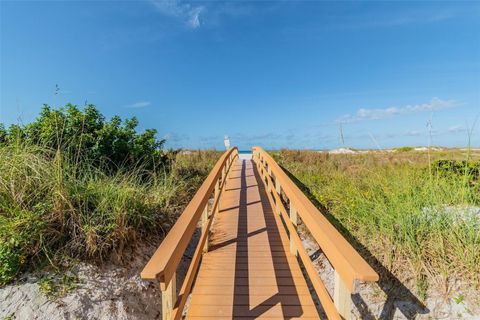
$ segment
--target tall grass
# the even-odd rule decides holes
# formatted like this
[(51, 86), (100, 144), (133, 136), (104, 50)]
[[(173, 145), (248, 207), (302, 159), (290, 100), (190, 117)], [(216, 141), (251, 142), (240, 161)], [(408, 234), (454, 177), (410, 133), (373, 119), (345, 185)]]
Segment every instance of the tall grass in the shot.
[[(480, 284), (480, 217), (474, 213), (480, 206), (480, 188), (476, 177), (465, 177), (458, 173), (445, 171), (429, 173), (429, 163), (424, 154), (407, 152), (399, 154), (375, 153), (364, 155), (331, 155), (324, 153), (301, 151), (281, 151), (274, 155), (280, 164), (294, 175), (323, 210), (331, 215), (331, 220), (349, 237), (354, 238), (379, 260), (388, 269), (402, 279), (414, 278), (420, 291), (425, 291), (425, 282), (446, 285), (452, 279), (462, 280), (477, 288)], [(436, 153), (433, 157), (458, 157), (458, 155)]]
[(196, 189), (212, 167), (219, 154), (215, 152), (199, 152), (179, 153), (168, 169), (150, 171), (141, 166), (120, 168), (113, 173), (109, 170), (103, 170), (87, 160), (77, 161), (77, 157), (73, 157), (58, 150), (52, 150), (26, 144), (13, 144), (0, 147), (0, 285), (11, 281), (20, 271), (36, 266), (41, 262), (48, 261), (54, 265), (65, 256), (86, 259), (104, 260), (112, 256), (121, 257), (124, 247), (146, 236), (164, 233), (193, 194), (192, 190)]

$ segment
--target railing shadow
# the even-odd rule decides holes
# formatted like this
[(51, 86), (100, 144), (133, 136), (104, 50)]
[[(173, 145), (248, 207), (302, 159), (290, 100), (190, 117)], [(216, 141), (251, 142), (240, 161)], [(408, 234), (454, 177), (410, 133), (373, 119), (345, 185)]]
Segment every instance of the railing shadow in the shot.
[[(258, 183), (260, 196), (260, 200), (265, 217), (265, 227), (253, 232), (248, 232), (247, 189), (247, 177), (254, 176), (257, 181), (261, 181), (255, 166), (252, 164), (254, 175), (246, 175), (247, 161), (243, 159), (242, 163), (240, 196), (238, 209), (239, 213), (236, 242), (237, 246), (235, 270), (233, 306), (233, 317), (259, 317), (278, 305), (280, 305), (284, 319), (298, 318), (303, 312), (290, 269), (284, 267), (288, 264), (287, 257), (287, 253), (277, 252), (273, 254), (273, 245), (281, 244), (280, 233), (274, 219), (273, 211), (269, 204), (267, 196), (262, 183)], [(249, 262), (249, 249), (248, 238), (267, 231), (268, 242), (272, 255), (273, 267), (277, 284), (278, 292), (274, 294), (252, 308), (250, 308), (250, 303), (251, 299), (250, 294), (251, 290), (249, 283), (251, 272)], [(246, 256), (239, 248), (243, 248), (247, 252)]]
[[(287, 175), (300, 189), (307, 197), (352, 245), (359, 253), (372, 267), (379, 275), (378, 285), (387, 297), (379, 317), (380, 319), (393, 320), (396, 309), (400, 311), (406, 319), (413, 320), (419, 314), (426, 314), (431, 311), (391, 272), (355, 237), (343, 226), (341, 222), (332, 215), (325, 206), (318, 201), (311, 192), (310, 189), (299, 180), (289, 171), (285, 167), (280, 166)], [(361, 296), (357, 293), (351, 296), (353, 301), (363, 319), (376, 319)]]

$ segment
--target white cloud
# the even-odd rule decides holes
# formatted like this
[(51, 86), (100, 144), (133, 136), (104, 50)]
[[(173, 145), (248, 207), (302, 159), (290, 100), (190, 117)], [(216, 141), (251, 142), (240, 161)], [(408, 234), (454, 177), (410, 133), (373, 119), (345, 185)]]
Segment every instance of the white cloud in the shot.
[(453, 133), (463, 132), (467, 130), (466, 129), (463, 125), (453, 125), (455, 126), (451, 126), (448, 128), (448, 132)]
[(412, 130), (408, 131), (404, 134), (407, 136), (417, 136), (421, 135), (421, 132), (417, 130)]
[(193, 9), (192, 9), (190, 13), (190, 19), (188, 20), (188, 24), (193, 28), (198, 28), (200, 25), (201, 24), (200, 19), (200, 15), (204, 9), (202, 8), (204, 7), (197, 7)]
[(150, 1), (160, 13), (169, 16), (174, 17), (181, 20), (185, 23), (191, 28), (195, 29), (201, 26), (201, 14), (204, 12), (205, 8), (204, 6), (194, 6), (179, 0), (150, 0)]
[(368, 120), (378, 120), (392, 117), (400, 115), (422, 112), (433, 111), (449, 108), (455, 107), (459, 104), (454, 100), (443, 100), (439, 98), (433, 97), (429, 102), (421, 104), (413, 105), (409, 105), (401, 107), (393, 107), (373, 109), (363, 108), (358, 109), (355, 114), (348, 114), (341, 117), (337, 119), (337, 122), (342, 123), (350, 123)]
[(188, 135), (184, 134), (179, 134), (171, 132), (167, 133), (161, 138), (164, 139), (168, 142), (173, 143), (177, 143), (185, 141), (187, 141), (191, 138)]
[(143, 108), (151, 105), (151, 102), (149, 101), (140, 101), (136, 102), (126, 106), (128, 108)]

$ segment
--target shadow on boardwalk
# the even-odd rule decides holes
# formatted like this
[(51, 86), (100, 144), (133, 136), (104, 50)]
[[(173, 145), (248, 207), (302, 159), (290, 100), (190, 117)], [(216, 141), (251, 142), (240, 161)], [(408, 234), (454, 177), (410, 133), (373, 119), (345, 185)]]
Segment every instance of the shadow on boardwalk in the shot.
[[(226, 318), (228, 314), (231, 318), (254, 319), (260, 317), (283, 319), (315, 318), (317, 314), (314, 302), (309, 295), (307, 283), (303, 281), (301, 270), (293, 255), (285, 249), (286, 233), (279, 224), (269, 201), (265, 187), (255, 165), (249, 160), (242, 160), (232, 171), (235, 175), (229, 178), (228, 191), (233, 194), (225, 194), (226, 199), (214, 225), (218, 237), (212, 241), (207, 258), (228, 259), (234, 263), (222, 266), (226, 270), (232, 270), (233, 279), (224, 277), (223, 283), (216, 282), (219, 287), (232, 283), (233, 296), (228, 293), (223, 294), (232, 305), (231, 309), (221, 306), (223, 313), (212, 308), (212, 312)], [(217, 302), (209, 300), (209, 307)]]
[[(295, 177), (292, 173), (282, 166), (283, 170), (308, 198), (345, 237), (359, 253), (375, 270), (379, 275), (378, 285), (387, 297), (380, 314), (378, 317), (382, 319), (390, 320), (394, 318), (395, 311), (398, 309), (403, 315), (407, 319), (411, 320), (416, 318), (418, 314), (427, 314), (431, 311), (391, 272), (355, 237), (326, 209), (313, 195), (308, 187)], [(358, 293), (352, 295), (352, 299), (355, 305), (363, 319), (378, 319), (369, 309), (368, 305)]]
[[(273, 252), (272, 244), (281, 244), (280, 233), (273, 217), (273, 212), (264, 189), (263, 184), (259, 183), (261, 180), (254, 165), (252, 165), (260, 196), (260, 201), (264, 212), (266, 228), (262, 229), (267, 235), (272, 257), (275, 276), (278, 284), (284, 284), (278, 286), (278, 293), (271, 296), (261, 303), (252, 308), (247, 304), (242, 306), (242, 282), (245, 276), (243, 272), (246, 272), (246, 278), (249, 279), (248, 257), (248, 240), (251, 235), (248, 233), (247, 194), (247, 183), (246, 178), (251, 175), (246, 175), (246, 166), (249, 161), (243, 160), (242, 163), (240, 201), (239, 202), (239, 216), (237, 234), (237, 247), (246, 247), (247, 255), (242, 259), (242, 253), (239, 249), (237, 253), (235, 269), (235, 287), (233, 312), (233, 316), (241, 315), (247, 317), (259, 317), (273, 307), (279, 304), (285, 319), (295, 318), (300, 317), (303, 313), (298, 294), (295, 290), (293, 277), (289, 269), (283, 267), (288, 264), (286, 253), (278, 251)], [(250, 301), (249, 295), (250, 289), (245, 292), (247, 296), (246, 300)], [(248, 265), (245, 271), (243, 267), (243, 264)], [(290, 286), (283, 286), (286, 284)]]

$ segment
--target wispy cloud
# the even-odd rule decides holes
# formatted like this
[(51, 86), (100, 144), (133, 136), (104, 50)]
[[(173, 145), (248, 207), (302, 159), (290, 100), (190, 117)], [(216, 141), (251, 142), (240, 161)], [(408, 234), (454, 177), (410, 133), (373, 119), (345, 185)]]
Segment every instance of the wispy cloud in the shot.
[(166, 140), (169, 142), (178, 143), (183, 141), (187, 141), (191, 138), (188, 135), (183, 133), (181, 134), (171, 132), (167, 133), (161, 138)]
[(139, 101), (137, 102), (136, 102), (126, 106), (126, 108), (142, 108), (147, 107), (151, 105), (151, 102), (149, 101)]
[(422, 112), (430, 112), (458, 106), (458, 103), (454, 100), (444, 100), (434, 97), (429, 102), (421, 104), (402, 106), (404, 107), (393, 107), (373, 109), (365, 108), (358, 109), (355, 114), (347, 114), (337, 119), (337, 123), (351, 123), (369, 120), (379, 120), (400, 115)]
[(420, 136), (421, 134), (421, 132), (417, 130), (410, 130), (404, 133), (406, 134), (404, 135), (409, 136)]
[(428, 24), (442, 21), (451, 19), (454, 17), (452, 13), (448, 12), (412, 12), (409, 14), (403, 14), (400, 16), (389, 17), (388, 19), (367, 22), (364, 26), (377, 27), (393, 27), (406, 25), (419, 24)]
[(461, 125), (453, 125), (455, 126), (451, 126), (448, 128), (448, 132), (453, 133), (457, 133), (466, 131), (466, 130), (465, 126)]
[(202, 23), (201, 16), (205, 10), (205, 6), (196, 5), (192, 5), (179, 0), (149, 0), (159, 12), (165, 15), (177, 18), (184, 22), (189, 27), (193, 29), (199, 28)]

